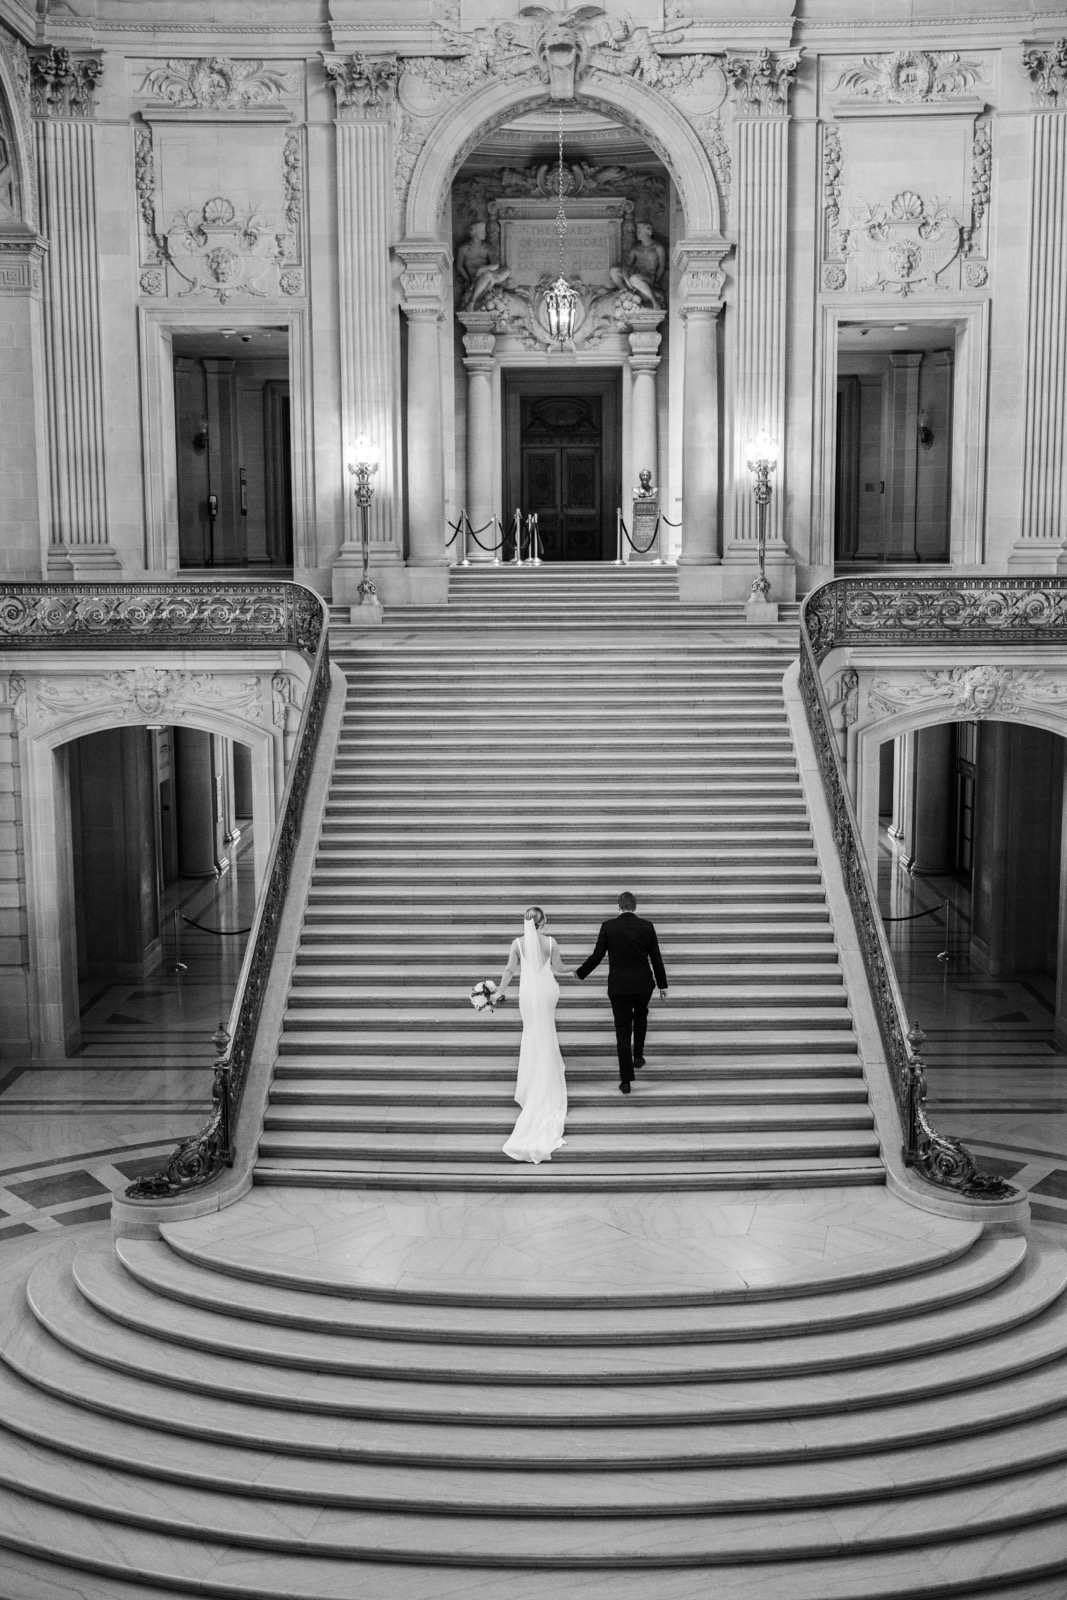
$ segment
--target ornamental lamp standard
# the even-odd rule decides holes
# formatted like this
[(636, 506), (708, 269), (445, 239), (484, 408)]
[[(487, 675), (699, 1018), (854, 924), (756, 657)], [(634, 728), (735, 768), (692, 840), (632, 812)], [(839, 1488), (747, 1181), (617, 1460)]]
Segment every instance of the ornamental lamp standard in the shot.
[(362, 576), (357, 590), (360, 605), (379, 606), (376, 587), (369, 577), (369, 510), (373, 496), (372, 476), (377, 472), (381, 456), (380, 448), (365, 436), (361, 434), (346, 452), (348, 471), (356, 478), (355, 495), (360, 512), (362, 551)]
[(551, 338), (562, 346), (572, 340), (580, 298), (564, 276), (564, 240), (567, 224), (564, 202), (563, 124), (562, 105), (558, 115), (558, 208), (556, 222), (559, 251), (559, 274), (557, 279), (545, 293), (544, 302)]
[(757, 510), (757, 535), (758, 571), (750, 586), (750, 600), (769, 601), (770, 585), (765, 572), (766, 532), (767, 507), (771, 496), (770, 475), (775, 469), (779, 453), (779, 446), (766, 432), (762, 431), (747, 447), (747, 464), (754, 476), (753, 488)]

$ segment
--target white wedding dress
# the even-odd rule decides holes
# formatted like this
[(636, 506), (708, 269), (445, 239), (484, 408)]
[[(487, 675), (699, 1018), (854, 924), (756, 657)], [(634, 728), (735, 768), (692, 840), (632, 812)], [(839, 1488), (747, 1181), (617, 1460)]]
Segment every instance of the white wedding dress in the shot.
[(503, 1151), (514, 1160), (536, 1163), (551, 1159), (551, 1152), (562, 1145), (567, 1109), (565, 1069), (556, 1034), (555, 1011), (560, 987), (532, 919), (526, 919), (520, 953), (519, 1005), (523, 1028), (514, 1100), (522, 1109)]

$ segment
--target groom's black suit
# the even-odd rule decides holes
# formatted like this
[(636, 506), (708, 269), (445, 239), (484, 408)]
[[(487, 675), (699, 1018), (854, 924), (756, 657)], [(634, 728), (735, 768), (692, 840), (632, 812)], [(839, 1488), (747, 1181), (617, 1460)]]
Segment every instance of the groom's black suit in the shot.
[(621, 1082), (630, 1083), (634, 1077), (634, 1059), (643, 1057), (649, 1002), (655, 987), (666, 990), (668, 983), (654, 924), (632, 912), (622, 912), (619, 916), (603, 922), (593, 954), (576, 970), (576, 976), (583, 981), (608, 955), (609, 969), (607, 989), (614, 1016)]

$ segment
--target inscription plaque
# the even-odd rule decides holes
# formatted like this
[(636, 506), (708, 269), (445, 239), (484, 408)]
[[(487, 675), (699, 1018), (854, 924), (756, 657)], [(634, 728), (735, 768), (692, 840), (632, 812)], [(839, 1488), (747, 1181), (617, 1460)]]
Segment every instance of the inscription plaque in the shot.
[[(555, 278), (558, 272), (559, 256), (558, 239), (554, 221), (535, 219), (509, 219), (501, 222), (504, 263), (511, 269), (511, 283), (532, 288), (546, 275)], [(564, 244), (564, 271), (569, 278), (579, 277), (587, 285), (609, 285), (609, 268), (619, 260), (620, 223), (612, 219), (568, 220)]]

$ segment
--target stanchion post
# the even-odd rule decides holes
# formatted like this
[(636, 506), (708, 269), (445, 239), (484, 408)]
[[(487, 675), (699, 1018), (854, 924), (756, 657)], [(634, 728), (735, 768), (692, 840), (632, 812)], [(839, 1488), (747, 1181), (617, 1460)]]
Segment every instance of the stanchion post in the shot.
[(461, 555), (460, 565), (466, 567), (471, 565), (468, 547), (468, 530), (470, 526), (468, 517), (465, 508), (460, 513)]
[(623, 527), (621, 507), (617, 507), (616, 518), (617, 554), (613, 564), (619, 565), (623, 565), (623, 548), (622, 544), (623, 536)]
[(501, 522), (494, 511), (493, 516), (493, 524), (498, 537), (494, 550), (493, 561), (493, 565), (500, 566), (502, 563), (503, 533)]
[(515, 553), (514, 564), (520, 568), (523, 564), (521, 549), (522, 531), (521, 508), (516, 508), (514, 515), (514, 524), (513, 528), (515, 544)]
[(529, 559), (531, 565), (538, 566), (542, 564), (538, 549), (538, 519), (536, 513), (529, 513), (527, 520), (527, 528), (530, 546)]
[(657, 516), (657, 520), (652, 541), (656, 546), (656, 553), (650, 564), (660, 566), (664, 564), (660, 553), (661, 543), (656, 543), (658, 537), (658, 533), (662, 517)]
[(173, 924), (175, 947), (175, 959), (170, 971), (175, 972), (183, 972), (189, 970), (181, 958), (180, 920), (179, 913), (176, 909), (173, 914)]

